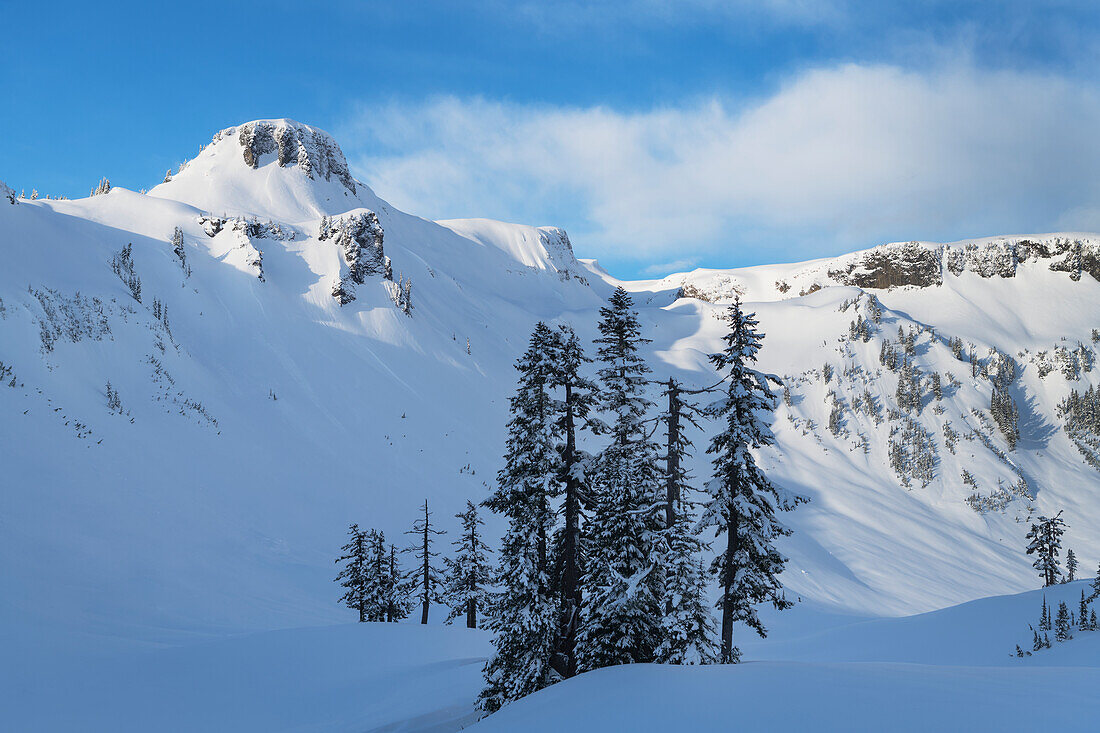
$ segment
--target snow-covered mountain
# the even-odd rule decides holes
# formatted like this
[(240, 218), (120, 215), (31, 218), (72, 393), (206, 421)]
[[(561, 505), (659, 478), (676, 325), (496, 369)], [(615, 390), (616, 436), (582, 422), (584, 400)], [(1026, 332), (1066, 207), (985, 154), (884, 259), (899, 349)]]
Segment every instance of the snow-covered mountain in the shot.
[[(715, 381), (705, 359), (721, 337), (723, 303), (738, 295), (756, 309), (766, 335), (761, 366), (784, 377), (784, 400), (775, 417), (778, 446), (760, 457), (777, 481), (813, 499), (787, 518), (796, 533), (782, 546), (793, 559), (783, 579), (791, 594), (818, 607), (865, 615), (902, 615), (1034, 587), (1038, 581), (1023, 550), (1028, 517), (1065, 510), (1068, 540), (1087, 569), (1100, 562), (1099, 441), (1085, 424), (1066, 425), (1058, 404), (1100, 381), (1094, 362), (1100, 324), (1100, 236), (1068, 233), (936, 244), (900, 243), (810, 263), (679, 274), (655, 281), (621, 282), (591, 261), (577, 261), (565, 232), (478, 219), (434, 222), (397, 210), (352, 176), (337, 142), (321, 130), (289, 120), (263, 120), (223, 130), (191, 161), (145, 194), (117, 188), (82, 200), (25, 200), (0, 189), (0, 584), (0, 623), (13, 634), (58, 626), (143, 643), (334, 622), (348, 617), (335, 603), (333, 558), (348, 522), (381, 528), (398, 543), (424, 497), (445, 526), (467, 500), (484, 498), (500, 461), (514, 363), (537, 319), (570, 322), (590, 340), (599, 308), (616, 284), (633, 292), (649, 337), (653, 374), (703, 386)], [(695, 474), (706, 477), (705, 436), (699, 434)]]

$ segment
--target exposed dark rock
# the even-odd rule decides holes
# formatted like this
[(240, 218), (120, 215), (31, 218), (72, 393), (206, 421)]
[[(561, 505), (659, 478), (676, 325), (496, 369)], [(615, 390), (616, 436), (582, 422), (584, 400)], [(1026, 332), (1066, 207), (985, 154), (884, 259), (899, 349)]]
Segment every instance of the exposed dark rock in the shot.
[(329, 235), (341, 249), (347, 271), (335, 282), (331, 293), (341, 306), (355, 300), (355, 286), (364, 283), (367, 277), (373, 275), (381, 275), (388, 280), (392, 280), (392, 268), (388, 257), (384, 255), (383, 246), (384, 232), (375, 213), (368, 211), (354, 214), (329, 223)]
[[(313, 180), (319, 177), (329, 180), (334, 177), (353, 193), (356, 192), (355, 182), (351, 175), (345, 158), (337, 143), (326, 132), (289, 120), (251, 122), (240, 126), (238, 136), (245, 162), (254, 169), (259, 166), (264, 155), (276, 154), (276, 160), (280, 166), (295, 165)], [(231, 131), (227, 130), (215, 137), (215, 142)]]
[(859, 261), (849, 264), (846, 270), (833, 270), (828, 273), (831, 278), (843, 284), (867, 288), (884, 289), (908, 285), (924, 287), (942, 284), (939, 251), (914, 242), (902, 244), (883, 245), (867, 252)]

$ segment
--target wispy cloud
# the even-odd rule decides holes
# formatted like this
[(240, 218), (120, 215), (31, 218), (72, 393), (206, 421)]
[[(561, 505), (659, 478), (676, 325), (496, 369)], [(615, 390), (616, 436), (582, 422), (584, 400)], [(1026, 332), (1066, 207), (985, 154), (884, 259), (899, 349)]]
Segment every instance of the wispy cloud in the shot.
[(661, 277), (672, 273), (681, 272), (694, 268), (698, 263), (699, 257), (689, 257), (667, 262), (648, 265), (641, 270), (643, 274), (657, 277)]
[(886, 65), (843, 65), (804, 72), (767, 97), (746, 105), (715, 98), (641, 111), (514, 104), (483, 99), (442, 98), (420, 103), (364, 108), (342, 134), (358, 172), (384, 197), (413, 212), (435, 217), (485, 215), (568, 227), (580, 254), (629, 260), (716, 258), (724, 262), (811, 256), (892, 239), (958, 237), (1054, 227), (1094, 226), (1100, 191), (1100, 147), (1093, 141), (1100, 122), (1100, 100), (1092, 85), (1049, 75), (982, 71), (965, 64), (918, 73)]

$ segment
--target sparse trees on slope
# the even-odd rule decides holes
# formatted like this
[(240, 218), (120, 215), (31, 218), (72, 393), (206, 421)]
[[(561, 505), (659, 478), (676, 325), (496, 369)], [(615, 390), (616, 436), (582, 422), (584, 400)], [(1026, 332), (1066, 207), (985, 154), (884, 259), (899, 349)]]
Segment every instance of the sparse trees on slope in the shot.
[(630, 296), (618, 287), (601, 313), (598, 356), (600, 389), (599, 402), (601, 413), (607, 417), (610, 442), (598, 456), (594, 480), (595, 506), (589, 525), (587, 588), (589, 592), (577, 641), (578, 669), (587, 670), (613, 665), (653, 661), (660, 639), (662, 610), (663, 552), (659, 514), (662, 507), (656, 445), (649, 439), (643, 420), (651, 404), (643, 395), (649, 369), (638, 353), (639, 346), (649, 340), (641, 337), (641, 327)]
[(346, 590), (340, 599), (347, 607), (358, 611), (360, 623), (367, 621), (368, 593), (367, 587), (369, 570), (368, 551), (368, 534), (359, 529), (358, 525), (353, 523), (348, 528), (348, 542), (341, 548), (343, 553), (335, 562), (344, 564), (335, 580)]
[(476, 506), (469, 500), (465, 511), (455, 515), (461, 522), (462, 528), (460, 538), (452, 543), (457, 552), (454, 558), (444, 558), (445, 574), (443, 595), (452, 610), (446, 618), (447, 623), (464, 614), (468, 628), (476, 628), (478, 608), (483, 606), (487, 592), (486, 587), (490, 583), (489, 549), (482, 539), (479, 527), (485, 524), (478, 515)]
[(558, 469), (554, 440), (553, 411), (549, 388), (553, 368), (547, 356), (552, 352), (552, 331), (540, 322), (532, 333), (527, 350), (515, 365), (520, 374), (516, 392), (511, 399), (505, 462), (497, 477), (497, 488), (484, 504), (508, 519), (508, 529), (502, 541), (497, 574), (501, 590), (492, 597), (487, 625), (495, 632), (495, 652), (484, 668), (486, 686), (479, 698), (480, 709), (490, 712), (552, 683), (550, 662), (556, 635), (558, 605), (551, 592), (547, 569), (547, 540), (554, 522), (551, 500)]
[(440, 591), (441, 582), (439, 569), (433, 564), (438, 553), (431, 550), (434, 536), (440, 536), (446, 533), (432, 528), (427, 499), (423, 506), (423, 517), (416, 520), (411, 529), (404, 533), (415, 536), (416, 542), (405, 550), (415, 555), (417, 564), (408, 577), (411, 587), (416, 588), (421, 602), (421, 624), (428, 624), (430, 603), (441, 602)]
[(1029, 543), (1026, 551), (1028, 555), (1036, 555), (1033, 566), (1039, 573), (1046, 587), (1057, 583), (1061, 575), (1058, 557), (1061, 546), (1061, 537), (1065, 530), (1065, 523), (1061, 518), (1061, 511), (1053, 517), (1040, 516), (1037, 524), (1033, 524), (1027, 535)]
[(722, 610), (721, 663), (738, 662), (739, 652), (733, 644), (733, 627), (735, 620), (743, 622), (763, 637), (766, 631), (755, 609), (756, 604), (770, 602), (779, 610), (793, 605), (784, 597), (778, 577), (787, 560), (775, 547), (775, 540), (792, 532), (775, 517), (778, 511), (787, 510), (806, 500), (774, 485), (757, 466), (750, 449), (773, 445), (774, 437), (759, 413), (774, 411), (775, 399), (768, 382), (777, 380), (753, 369), (763, 336), (757, 332), (757, 322), (753, 314), (745, 314), (736, 300), (728, 309), (729, 330), (724, 339), (725, 349), (709, 358), (726, 382), (726, 396), (712, 407), (716, 415), (725, 420), (725, 427), (713, 440), (707, 452), (713, 455), (714, 477), (704, 487), (708, 496), (700, 522), (703, 527), (714, 527), (716, 536), (726, 535), (726, 546), (712, 566), (719, 576), (722, 591), (719, 603)]

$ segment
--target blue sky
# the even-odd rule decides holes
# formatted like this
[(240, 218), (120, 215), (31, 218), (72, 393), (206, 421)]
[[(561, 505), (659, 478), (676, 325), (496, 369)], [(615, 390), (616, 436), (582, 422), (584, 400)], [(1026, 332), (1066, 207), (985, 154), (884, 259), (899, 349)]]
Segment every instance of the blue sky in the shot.
[(694, 266), (732, 266), (824, 256), (895, 239), (949, 239), (1023, 231), (1100, 228), (1100, 152), (1093, 141), (1100, 118), (1095, 69), (1100, 58), (1100, 13), (1094, 4), (1056, 1), (855, 3), (842, 0), (707, 0), (606, 2), (333, 2), (321, 7), (277, 1), (261, 3), (3, 3), (6, 31), (0, 54), (0, 179), (18, 188), (78, 197), (104, 175), (127, 188), (151, 187), (221, 128), (254, 118), (291, 117), (327, 129), (338, 137), (357, 175), (398, 206), (430, 218), (483, 216), (565, 227), (579, 255), (596, 257), (624, 277)]

